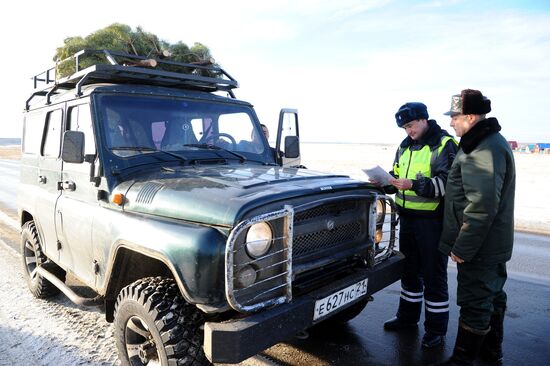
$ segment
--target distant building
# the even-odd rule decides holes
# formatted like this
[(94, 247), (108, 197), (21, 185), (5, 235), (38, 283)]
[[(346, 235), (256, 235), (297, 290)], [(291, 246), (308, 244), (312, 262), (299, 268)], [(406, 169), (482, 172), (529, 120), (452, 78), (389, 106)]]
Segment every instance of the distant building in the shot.
[(542, 153), (546, 153), (546, 154), (550, 153), (550, 143), (537, 143), (535, 147), (535, 152)]
[(526, 144), (522, 146), (520, 150), (522, 152), (529, 153), (533, 153), (535, 150), (535, 144)]
[(517, 141), (508, 141), (509, 144), (511, 149), (513, 150), (517, 150), (519, 146)]

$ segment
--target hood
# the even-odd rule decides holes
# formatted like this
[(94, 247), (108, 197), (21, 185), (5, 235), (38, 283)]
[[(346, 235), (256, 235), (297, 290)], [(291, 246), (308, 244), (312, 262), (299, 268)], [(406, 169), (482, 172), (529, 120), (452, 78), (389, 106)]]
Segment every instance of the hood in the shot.
[(247, 211), (266, 204), (298, 197), (360, 187), (364, 188), (367, 183), (351, 179), (346, 176), (323, 173), (311, 170), (268, 166), (235, 166), (195, 167), (191, 166), (173, 170), (169, 169), (142, 177), (131, 182), (125, 182), (113, 191), (125, 194), (124, 211), (147, 214), (211, 225), (232, 227)]

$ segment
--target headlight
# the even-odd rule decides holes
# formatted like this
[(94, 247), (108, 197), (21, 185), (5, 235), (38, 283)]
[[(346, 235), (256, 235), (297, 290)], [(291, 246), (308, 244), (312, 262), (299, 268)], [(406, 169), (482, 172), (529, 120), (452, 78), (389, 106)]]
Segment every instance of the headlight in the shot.
[(376, 209), (377, 215), (376, 220), (377, 224), (379, 224), (383, 223), (386, 212), (386, 205), (384, 200), (382, 199), (378, 199), (376, 202)]
[(257, 275), (256, 271), (253, 266), (249, 265), (248, 265), (239, 270), (236, 277), (236, 279), (237, 283), (243, 288), (245, 288), (251, 285), (256, 281)]
[(250, 227), (246, 236), (246, 248), (247, 252), (251, 257), (256, 258), (262, 256), (268, 252), (271, 246), (273, 236), (271, 228), (268, 224), (264, 222), (260, 222), (255, 224)]

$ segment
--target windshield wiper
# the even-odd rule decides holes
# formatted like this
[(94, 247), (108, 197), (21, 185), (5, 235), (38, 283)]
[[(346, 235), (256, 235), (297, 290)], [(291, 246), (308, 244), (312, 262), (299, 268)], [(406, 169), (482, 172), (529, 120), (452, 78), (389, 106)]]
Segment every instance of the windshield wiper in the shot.
[(124, 150), (145, 151), (158, 152), (166, 154), (177, 158), (183, 162), (186, 162), (188, 159), (183, 156), (168, 151), (155, 149), (156, 148), (137, 146), (123, 146), (119, 147), (112, 147), (111, 150)]
[(208, 144), (202, 143), (204, 144), (186, 144), (182, 146), (187, 146), (200, 148), (212, 150), (221, 150), (229, 153), (239, 158), (240, 162), (240, 163), (244, 163), (247, 159), (245, 156), (227, 149), (214, 145)]

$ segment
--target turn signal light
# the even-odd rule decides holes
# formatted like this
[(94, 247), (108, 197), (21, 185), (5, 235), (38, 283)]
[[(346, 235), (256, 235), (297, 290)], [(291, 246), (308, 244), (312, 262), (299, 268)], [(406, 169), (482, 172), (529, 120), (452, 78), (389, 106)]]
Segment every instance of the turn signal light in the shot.
[(113, 203), (120, 206), (121, 205), (124, 203), (124, 195), (120, 193), (118, 193), (113, 195), (112, 200)]
[(380, 229), (377, 229), (375, 237), (375, 242), (376, 244), (380, 243), (383, 237), (383, 233), (382, 228), (378, 228)]

